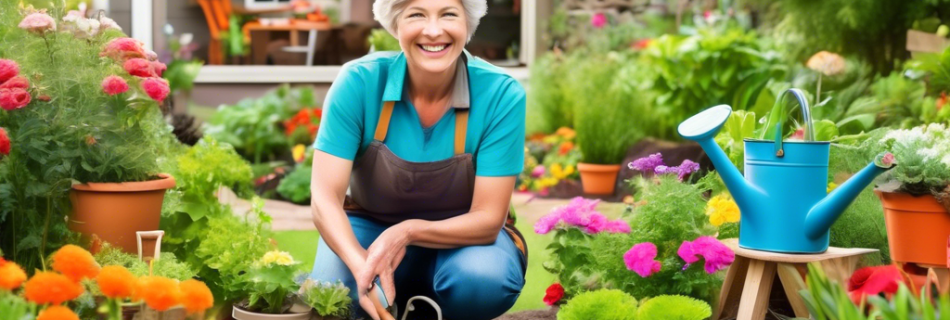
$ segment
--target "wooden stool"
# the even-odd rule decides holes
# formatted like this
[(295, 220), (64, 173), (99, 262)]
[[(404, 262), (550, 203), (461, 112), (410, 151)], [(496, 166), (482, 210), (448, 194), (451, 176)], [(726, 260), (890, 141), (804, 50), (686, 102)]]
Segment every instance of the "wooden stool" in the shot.
[(875, 249), (854, 249), (831, 247), (824, 253), (816, 254), (788, 254), (747, 249), (738, 247), (738, 239), (727, 239), (721, 241), (735, 252), (735, 260), (728, 270), (720, 295), (718, 307), (711, 319), (736, 318), (740, 320), (764, 319), (768, 308), (768, 303), (774, 277), (777, 272), (796, 317), (809, 318), (809, 313), (805, 303), (798, 292), (805, 288), (804, 276), (807, 272), (807, 263), (820, 262), (830, 279), (844, 285), (853, 271), (862, 255), (879, 251)]

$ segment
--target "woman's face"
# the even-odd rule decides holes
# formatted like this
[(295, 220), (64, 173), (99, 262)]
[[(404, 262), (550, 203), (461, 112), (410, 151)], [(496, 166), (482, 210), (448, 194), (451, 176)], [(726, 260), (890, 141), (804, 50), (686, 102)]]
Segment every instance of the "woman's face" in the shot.
[(402, 14), (397, 19), (396, 27), (398, 40), (403, 51), (406, 55), (409, 65), (431, 73), (447, 72), (460, 55), (466, 42), (467, 34), (467, 23), (463, 7), (460, 0), (414, 0), (409, 2)]

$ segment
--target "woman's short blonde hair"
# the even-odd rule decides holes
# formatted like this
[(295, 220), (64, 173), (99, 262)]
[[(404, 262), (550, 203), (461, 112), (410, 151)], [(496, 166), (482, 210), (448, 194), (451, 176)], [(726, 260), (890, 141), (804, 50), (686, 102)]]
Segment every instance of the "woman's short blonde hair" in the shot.
[[(397, 18), (402, 14), (406, 7), (412, 0), (375, 0), (373, 7), (373, 11), (375, 20), (379, 21), (386, 30), (396, 37), (397, 32), (396, 23)], [(464, 9), (466, 17), (468, 37), (466, 42), (470, 41), (478, 25), (480, 20), (487, 13), (487, 5), (486, 0), (460, 0)]]

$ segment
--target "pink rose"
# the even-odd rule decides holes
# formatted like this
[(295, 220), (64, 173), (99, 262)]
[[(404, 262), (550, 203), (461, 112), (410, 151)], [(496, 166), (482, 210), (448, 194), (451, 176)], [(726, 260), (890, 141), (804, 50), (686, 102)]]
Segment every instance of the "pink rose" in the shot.
[(137, 40), (130, 38), (116, 38), (108, 43), (100, 54), (100, 56), (108, 57), (118, 61), (122, 61), (133, 58), (145, 58), (145, 53), (142, 44)]
[(22, 20), (18, 26), (20, 28), (30, 32), (42, 34), (48, 31), (55, 31), (56, 27), (55, 20), (47, 14), (43, 12), (36, 12), (28, 15)]
[(153, 61), (152, 60), (151, 65), (153, 71), (157, 77), (162, 77), (163, 73), (167, 70), (167, 66), (165, 64), (158, 61)]
[(3, 83), (19, 74), (19, 67), (17, 63), (11, 60), (4, 59), (0, 59), (0, 83)]
[(128, 83), (122, 78), (114, 75), (110, 75), (104, 79), (101, 85), (103, 92), (111, 96), (112, 96), (126, 92), (129, 88)]
[(158, 78), (146, 78), (142, 83), (142, 87), (148, 96), (154, 100), (158, 102), (162, 102), (167, 96), (171, 92), (168, 83), (164, 79)]
[(605, 14), (598, 12), (591, 17), (591, 25), (594, 27), (599, 29), (604, 27), (607, 23), (607, 18)]
[(653, 243), (647, 242), (643, 242), (635, 245), (624, 254), (623, 259), (628, 269), (635, 272), (643, 278), (648, 277), (661, 270), (662, 266), (661, 261), (655, 261), (657, 254), (657, 248)]
[(130, 75), (147, 78), (156, 76), (153, 70), (150, 62), (144, 59), (140, 58), (131, 58), (133, 59), (126, 60), (123, 65), (124, 68)]
[(17, 88), (25, 90), (29, 88), (30, 85), (28, 80), (21, 76), (16, 76), (0, 84), (0, 89), (10, 89)]
[(5, 110), (10, 111), (22, 108), (29, 104), (31, 100), (31, 96), (24, 89), (18, 88), (14, 88), (12, 89), (0, 89), (0, 108)]

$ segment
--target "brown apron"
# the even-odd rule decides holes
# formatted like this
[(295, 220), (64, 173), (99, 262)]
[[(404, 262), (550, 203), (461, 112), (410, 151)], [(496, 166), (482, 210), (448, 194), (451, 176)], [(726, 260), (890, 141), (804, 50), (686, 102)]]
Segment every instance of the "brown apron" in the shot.
[[(351, 196), (347, 197), (345, 208), (347, 212), (367, 217), (384, 223), (393, 224), (409, 219), (440, 220), (451, 218), (469, 212), (471, 207), (474, 190), (475, 178), (473, 155), (465, 152), (465, 148), (469, 110), (465, 108), (455, 108), (455, 122), (454, 156), (445, 160), (430, 162), (410, 162), (398, 157), (383, 143), (387, 136), (390, 121), (394, 107), (395, 101), (384, 101), (382, 110), (373, 140), (364, 153), (354, 161), (350, 184)], [(523, 237), (514, 227), (514, 220), (509, 211), (509, 218), (504, 228), (527, 260), (527, 247)]]

